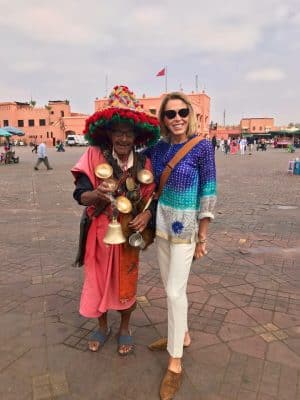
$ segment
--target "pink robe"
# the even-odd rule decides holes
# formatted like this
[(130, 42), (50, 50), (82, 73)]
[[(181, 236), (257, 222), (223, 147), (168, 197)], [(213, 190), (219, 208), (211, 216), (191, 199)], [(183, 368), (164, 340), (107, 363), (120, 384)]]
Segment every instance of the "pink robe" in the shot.
[[(119, 267), (120, 253), (122, 250), (122, 245), (107, 245), (103, 243), (103, 239), (110, 221), (108, 216), (102, 213), (98, 217), (94, 218), (90, 226), (87, 239), (84, 263), (84, 281), (80, 303), (80, 314), (88, 318), (97, 318), (110, 309), (119, 310), (129, 309), (135, 303), (136, 299), (135, 295), (125, 301), (120, 301), (120, 296), (119, 279), (120, 274)], [(101, 179), (97, 178), (94, 173), (95, 167), (99, 164), (107, 162), (99, 147), (89, 147), (71, 171), (76, 178), (77, 174), (82, 173), (88, 176), (94, 188), (95, 188), (101, 183)], [(141, 193), (142, 197), (149, 198), (154, 190), (154, 184), (148, 185), (141, 185)], [(145, 167), (147, 169), (152, 170), (150, 161), (147, 159)], [(94, 207), (92, 206), (87, 209), (90, 216), (93, 213)], [(129, 272), (135, 274), (138, 272), (136, 268)]]

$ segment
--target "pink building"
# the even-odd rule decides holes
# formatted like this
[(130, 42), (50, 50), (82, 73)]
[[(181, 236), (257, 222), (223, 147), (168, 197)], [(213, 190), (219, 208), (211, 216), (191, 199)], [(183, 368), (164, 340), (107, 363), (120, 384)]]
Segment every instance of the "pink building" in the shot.
[(72, 113), (68, 100), (59, 101), (49, 101), (47, 106), (41, 107), (35, 107), (29, 103), (13, 102), (4, 102), (0, 103), (0, 127), (10, 126), (17, 127), (24, 131), (25, 135), (22, 139), (25, 143), (45, 141), (50, 146), (55, 145), (58, 140), (62, 141), (66, 139), (67, 135), (71, 133), (82, 134), (84, 127), (84, 122), (88, 115), (76, 113)]
[(274, 129), (274, 118), (268, 118), (262, 117), (260, 118), (243, 118), (240, 122), (240, 126), (243, 133), (262, 134), (268, 133), (270, 131)]
[[(198, 125), (198, 133), (204, 134), (208, 133), (209, 129), (210, 113), (210, 98), (204, 91), (201, 93), (195, 93), (193, 92), (187, 95), (191, 102), (195, 111), (197, 117)], [(160, 97), (147, 97), (145, 94), (138, 100), (143, 104), (144, 110), (153, 114), (157, 116), (160, 105), (164, 94), (161, 94)], [(95, 111), (97, 111), (108, 106), (108, 98), (95, 99)]]
[[(15, 102), (4, 102), (0, 103), (0, 127), (11, 126), (19, 128), (25, 132), (25, 136), (21, 139), (26, 143), (35, 142), (39, 143), (44, 140), (48, 146), (54, 146), (59, 141), (63, 141), (67, 138), (68, 134), (82, 134), (85, 126), (85, 121), (88, 115), (80, 113), (73, 113), (68, 100), (61, 101), (56, 101), (49, 101), (47, 105), (43, 107), (36, 107), (29, 103)], [(193, 106), (197, 116), (198, 124), (198, 133), (205, 134), (209, 131), (208, 127), (210, 118), (210, 98), (205, 92), (197, 93), (192, 92), (188, 96)], [(140, 100), (143, 105), (145, 110), (156, 116), (163, 96), (163, 94), (159, 97), (148, 97), (144, 94)], [(108, 100), (106, 97), (101, 99), (96, 99), (94, 105), (95, 111), (108, 106)]]

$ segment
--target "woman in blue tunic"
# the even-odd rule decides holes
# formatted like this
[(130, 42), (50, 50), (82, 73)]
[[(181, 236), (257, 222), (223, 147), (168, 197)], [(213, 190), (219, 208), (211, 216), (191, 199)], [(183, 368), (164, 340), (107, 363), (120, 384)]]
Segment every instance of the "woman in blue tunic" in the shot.
[[(162, 400), (172, 399), (180, 387), (182, 379), (182, 367), (181, 360), (183, 352), (183, 347), (190, 345), (191, 339), (189, 334), (187, 316), (188, 304), (186, 291), (189, 273), (193, 258), (198, 259), (206, 254), (206, 241), (209, 222), (214, 218), (213, 211), (216, 200), (216, 176), (214, 152), (210, 140), (203, 139), (188, 152), (175, 167), (165, 185), (158, 201), (156, 221), (156, 239), (159, 265), (162, 279), (167, 296), (168, 310), (168, 327), (167, 350), (169, 354), (168, 367), (161, 384), (160, 391), (160, 396)], [(192, 106), (187, 96), (180, 92), (174, 92), (166, 95), (163, 100), (159, 112), (159, 118), (163, 137), (157, 145), (148, 151), (153, 166), (156, 182), (158, 186), (161, 175), (167, 164), (180, 149), (190, 140), (195, 137), (197, 124)]]

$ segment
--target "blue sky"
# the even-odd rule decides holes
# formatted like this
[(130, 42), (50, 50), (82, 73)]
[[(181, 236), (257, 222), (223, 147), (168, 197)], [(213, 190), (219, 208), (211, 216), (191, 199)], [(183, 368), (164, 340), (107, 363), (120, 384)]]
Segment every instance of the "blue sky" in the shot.
[(144, 93), (150, 96), (158, 96), (165, 90), (164, 78), (154, 76), (163, 66), (168, 66), (168, 91), (182, 89), (188, 93), (195, 89), (195, 76), (198, 75), (198, 88), (205, 91), (211, 98), (211, 120), (222, 123), (224, 108), (226, 112), (226, 124), (237, 124), (242, 117), (274, 117), (277, 125), (300, 121), (299, 95), (300, 91), (299, 67), (300, 51), (300, 4), (298, 0), (211, 0), (207, 2), (200, 0), (154, 0), (147, 2), (140, 0), (113, 0), (109, 1), (97, 0), (78, 1), (66, 0), (43, 2), (39, 0), (15, 1), (0, 0), (0, 38), (1, 52), (0, 75), (0, 101), (29, 101), (31, 97), (41, 107), (49, 100), (69, 99), (73, 111), (92, 113), (94, 109), (94, 99), (106, 95), (105, 77), (108, 76), (108, 93), (115, 84), (125, 84), (139, 96)]

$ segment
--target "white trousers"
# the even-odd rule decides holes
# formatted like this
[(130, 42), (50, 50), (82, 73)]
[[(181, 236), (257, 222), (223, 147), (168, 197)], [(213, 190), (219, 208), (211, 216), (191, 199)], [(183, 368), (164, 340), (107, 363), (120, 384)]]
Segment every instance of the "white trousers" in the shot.
[(183, 353), (184, 334), (188, 331), (188, 323), (187, 319), (188, 313), (188, 303), (186, 290), (187, 288), (187, 283), (195, 249), (196, 243), (186, 244), (176, 244), (156, 236), (158, 260), (162, 279), (167, 296), (168, 312), (168, 344), (167, 349), (170, 355), (175, 358), (181, 358)]

